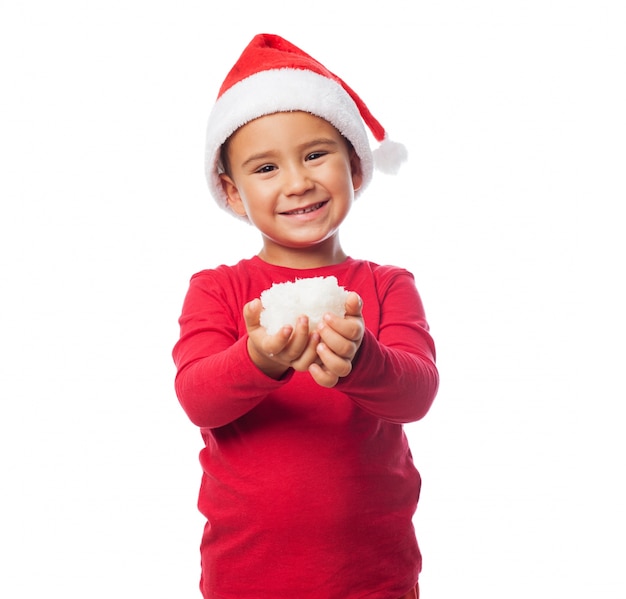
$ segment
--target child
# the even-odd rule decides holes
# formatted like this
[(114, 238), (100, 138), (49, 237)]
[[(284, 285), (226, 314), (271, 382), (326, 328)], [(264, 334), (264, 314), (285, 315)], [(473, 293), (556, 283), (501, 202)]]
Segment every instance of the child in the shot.
[[(363, 121), (378, 141), (389, 172), (404, 159), (402, 147), (385, 139), (385, 132), (353, 90), (311, 57), (277, 35), (258, 35), (251, 41), (225, 80), (209, 120), (207, 135), (207, 174), (211, 191), (221, 207), (259, 229), (263, 244), (258, 256), (193, 275), (180, 318), (181, 336), (172, 353), (177, 367), (176, 393), (189, 418), (200, 428), (205, 445), (200, 456), (203, 472), (198, 506), (207, 519), (201, 546), (201, 591), (206, 599), (393, 599), (417, 597), (421, 558), (412, 523), (421, 487), (402, 424), (422, 418), (430, 408), (438, 387), (435, 351), (412, 275), (404, 269), (353, 259), (342, 250), (337, 233), (355, 198), (371, 179), (374, 162)], [(311, 333), (306, 316), (270, 336), (260, 324), (260, 293), (275, 283), (332, 274), (349, 291), (344, 318), (329, 314)]]

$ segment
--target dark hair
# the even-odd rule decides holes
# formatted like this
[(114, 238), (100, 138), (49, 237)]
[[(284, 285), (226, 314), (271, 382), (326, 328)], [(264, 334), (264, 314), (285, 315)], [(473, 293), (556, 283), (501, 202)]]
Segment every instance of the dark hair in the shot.
[(219, 158), (219, 169), (224, 173), (230, 177), (230, 164), (228, 158), (228, 149), (231, 136), (229, 136), (220, 147)]

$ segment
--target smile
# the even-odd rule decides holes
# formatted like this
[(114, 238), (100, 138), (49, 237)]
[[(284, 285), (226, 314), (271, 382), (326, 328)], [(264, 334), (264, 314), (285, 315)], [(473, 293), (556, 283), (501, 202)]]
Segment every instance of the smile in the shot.
[(297, 215), (306, 214), (318, 210), (326, 204), (326, 200), (325, 202), (321, 202), (304, 208), (285, 212), (280, 213), (286, 215)]

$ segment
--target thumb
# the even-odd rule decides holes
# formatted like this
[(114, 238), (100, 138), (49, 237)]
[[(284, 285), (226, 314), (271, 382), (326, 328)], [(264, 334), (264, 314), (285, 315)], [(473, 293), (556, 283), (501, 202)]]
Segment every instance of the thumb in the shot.
[(247, 303), (244, 307), (243, 314), (247, 330), (249, 331), (254, 329), (260, 327), (260, 316), (262, 309), (262, 305), (261, 300), (257, 298)]
[(355, 292), (349, 292), (348, 296), (345, 303), (346, 312), (346, 316), (355, 316), (360, 317), (363, 303), (361, 297)]

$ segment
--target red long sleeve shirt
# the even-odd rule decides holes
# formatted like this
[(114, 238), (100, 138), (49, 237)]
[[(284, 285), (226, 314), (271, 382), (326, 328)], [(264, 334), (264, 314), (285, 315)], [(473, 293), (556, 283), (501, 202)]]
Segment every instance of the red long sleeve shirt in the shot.
[[(396, 599), (415, 585), (422, 563), (412, 523), (421, 487), (402, 425), (425, 416), (436, 394), (438, 383), (434, 347), (412, 275), (407, 270), (349, 259), (340, 264), (316, 269), (298, 270), (271, 265), (256, 257), (231, 267), (223, 266), (193, 275), (180, 318), (181, 336), (172, 353), (177, 367), (176, 393), (190, 420), (200, 427), (205, 445), (200, 456), (203, 473), (198, 509), (208, 518), (201, 545), (202, 567), (201, 588), (205, 598), (234, 599), (358, 599)], [(361, 295), (366, 331), (351, 373), (330, 390), (317, 385), (309, 374), (290, 371), (279, 381), (263, 374), (249, 359), (243, 306), (273, 284), (307, 277), (336, 275), (340, 285)]]

